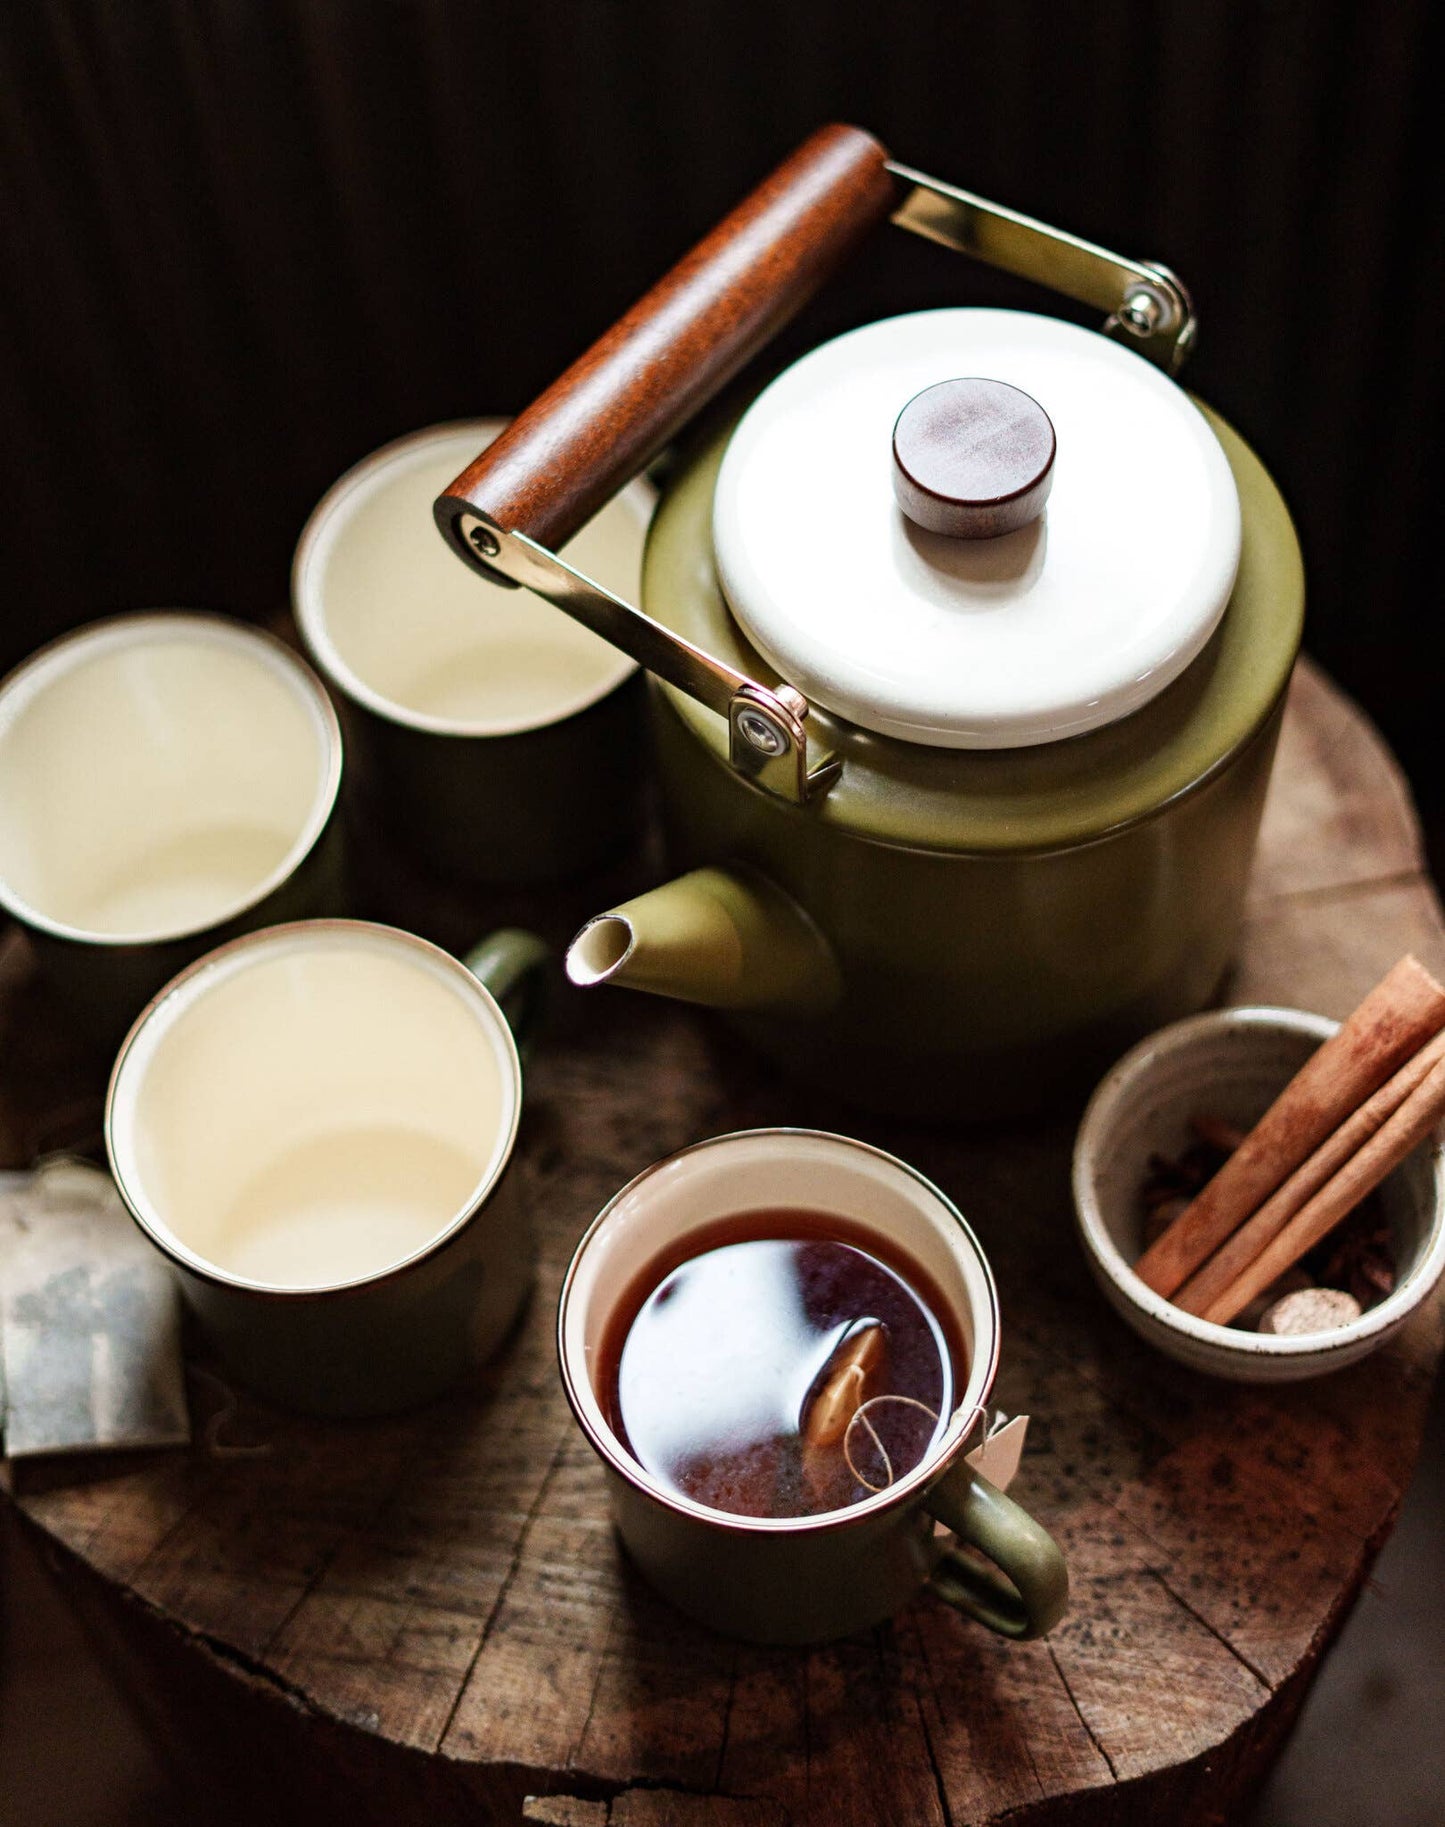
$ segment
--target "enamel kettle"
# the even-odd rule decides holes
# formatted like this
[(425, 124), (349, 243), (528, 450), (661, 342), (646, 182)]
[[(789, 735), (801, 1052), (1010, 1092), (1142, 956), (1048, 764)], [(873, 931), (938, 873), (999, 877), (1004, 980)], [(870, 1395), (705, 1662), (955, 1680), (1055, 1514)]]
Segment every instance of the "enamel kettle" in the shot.
[[(588, 922), (567, 956), (574, 983), (615, 983), (720, 1008), (782, 1064), (876, 1108), (976, 1118), (1035, 1107), (1096, 1072), (1143, 1032), (1201, 1006), (1218, 990), (1231, 956), (1303, 610), (1303, 574), (1291, 520), (1271, 479), (1242, 439), (1171, 379), (1194, 339), (1189, 295), (1167, 269), (1127, 260), (899, 165), (865, 132), (836, 125), (817, 132), (470, 465), (435, 506), (443, 536), (473, 568), (538, 592), (632, 655), (654, 676), (653, 719), (674, 880)], [(1108, 312), (1101, 333), (1045, 316), (973, 307), (927, 311), (866, 325), (814, 350), (766, 386), (737, 418), (694, 445), (666, 488), (649, 541), (639, 609), (571, 569), (554, 551), (649, 462), (884, 219)]]

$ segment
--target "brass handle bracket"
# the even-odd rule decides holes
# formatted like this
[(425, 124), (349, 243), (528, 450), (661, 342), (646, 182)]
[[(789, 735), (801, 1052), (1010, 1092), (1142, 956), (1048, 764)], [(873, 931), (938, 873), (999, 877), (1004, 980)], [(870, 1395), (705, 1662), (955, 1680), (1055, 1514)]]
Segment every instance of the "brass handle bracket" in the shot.
[(1176, 373), (1192, 349), (1197, 333), (1197, 320), (1187, 288), (1166, 266), (1133, 260), (891, 160), (886, 168), (907, 190), (891, 218), (896, 225), (994, 267), (1106, 312), (1102, 332), (1128, 345), (1171, 375)]
[[(800, 806), (822, 795), (838, 777), (841, 761), (808, 734), (808, 700), (790, 684), (764, 685), (709, 655), (567, 564), (545, 544), (514, 528), (526, 525), (561, 546), (612, 488), (618, 487), (782, 325), (863, 235), (889, 214), (896, 225), (1107, 313), (1102, 329), (1173, 375), (1192, 348), (1197, 324), (1187, 290), (1166, 267), (1131, 260), (893, 161), (870, 135), (837, 127), (820, 131), (457, 479), (434, 505), (440, 531), (465, 562), (491, 580), (526, 587), (581, 622), (654, 674), (727, 720), (731, 767), (762, 789)], [(604, 438), (595, 426), (624, 401), (630, 386), (642, 403)], [(660, 387), (658, 375), (692, 375), (692, 388)], [(793, 259), (783, 283), (773, 268), (780, 247)]]
[(729, 759), (734, 769), (767, 791), (799, 805), (827, 789), (838, 776), (840, 760), (811, 740), (806, 725), (810, 709), (804, 695), (791, 686), (766, 687), (693, 645), (522, 533), (505, 529), (454, 497), (444, 497), (437, 505), (437, 517), (452, 546), (476, 569), (498, 581), (530, 589), (633, 658), (645, 669), (725, 718), (729, 731)]

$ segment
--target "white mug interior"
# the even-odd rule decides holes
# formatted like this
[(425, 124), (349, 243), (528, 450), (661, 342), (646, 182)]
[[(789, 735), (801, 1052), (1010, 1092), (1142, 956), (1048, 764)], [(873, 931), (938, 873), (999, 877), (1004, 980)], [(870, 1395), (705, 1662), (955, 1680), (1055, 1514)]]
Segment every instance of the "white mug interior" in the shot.
[(427, 942), (389, 928), (348, 921), (315, 921), (265, 930), (220, 949), (175, 980), (136, 1025), (116, 1061), (107, 1108), (107, 1141), (116, 1181), (140, 1223), (163, 1249), (192, 1271), (242, 1287), (314, 1291), (371, 1281), (427, 1254), (468, 1218), (510, 1158), (520, 1113), (521, 1071), (511, 1031), (492, 997), (464, 966)]
[(26, 662), (0, 689), (0, 897), (17, 916), (43, 931), (109, 944), (163, 941), (206, 930), (248, 909), (284, 880), (313, 845), (331, 812), (340, 778), (340, 739), (334, 715), (315, 676), (270, 636), (218, 618), (171, 612), (118, 617), (59, 640)]
[(968, 1433), (993, 1384), (999, 1348), (997, 1298), (987, 1261), (962, 1216), (931, 1183), (898, 1159), (852, 1139), (816, 1131), (776, 1129), (733, 1133), (694, 1145), (644, 1171), (606, 1206), (578, 1246), (562, 1295), (559, 1316), (559, 1345), (564, 1378), (574, 1409), (597, 1450), (623, 1475), (675, 1510), (752, 1529), (787, 1530), (814, 1525), (820, 1518), (725, 1517), (657, 1481), (635, 1460), (613, 1431), (593, 1380), (611, 1317), (649, 1264), (723, 1218), (755, 1210), (787, 1207), (837, 1215), (879, 1236), (886, 1257), (889, 1245), (919, 1267), (947, 1306), (967, 1358), (951, 1418), (920, 1465), (884, 1491), (849, 1508), (849, 1518), (888, 1506), (928, 1480)]
[[(632, 659), (529, 591), (489, 583), (462, 564), (441, 538), (433, 516), (433, 501), (468, 463), (500, 433), (504, 419), (435, 427), (383, 447), (339, 480), (318, 505), (301, 537), (293, 573), (293, 603), (306, 643), (322, 668), (349, 696), (392, 721), (442, 734), (477, 736), (513, 734), (561, 720), (602, 699), (636, 670)], [(639, 600), (643, 546), (656, 495), (650, 484), (639, 479), (614, 498), (563, 548), (570, 563), (628, 601)]]

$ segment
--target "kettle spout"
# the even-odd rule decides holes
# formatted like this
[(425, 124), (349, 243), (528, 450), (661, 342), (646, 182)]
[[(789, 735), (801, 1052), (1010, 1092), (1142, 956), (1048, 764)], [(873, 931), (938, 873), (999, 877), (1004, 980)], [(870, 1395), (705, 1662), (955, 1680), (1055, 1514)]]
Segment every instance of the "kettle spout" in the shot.
[(590, 986), (606, 982), (717, 1008), (822, 1014), (838, 999), (840, 980), (831, 949), (808, 915), (786, 894), (754, 871), (706, 867), (689, 872), (589, 921), (573, 940), (566, 957), (567, 976), (575, 985)]

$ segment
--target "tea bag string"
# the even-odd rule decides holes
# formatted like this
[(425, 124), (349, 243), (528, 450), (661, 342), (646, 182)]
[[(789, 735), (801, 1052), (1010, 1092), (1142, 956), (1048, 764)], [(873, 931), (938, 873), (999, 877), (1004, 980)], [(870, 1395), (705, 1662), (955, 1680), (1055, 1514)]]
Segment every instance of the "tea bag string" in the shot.
[[(924, 1413), (936, 1424), (939, 1417), (937, 1412), (921, 1401), (904, 1395), (882, 1394), (866, 1400), (854, 1411), (845, 1430), (842, 1443), (844, 1456), (850, 1472), (859, 1484), (872, 1493), (876, 1494), (891, 1487), (895, 1480), (891, 1459), (867, 1411), (886, 1403), (901, 1404)], [(862, 1475), (853, 1457), (852, 1444), (853, 1429), (861, 1423), (882, 1462), (886, 1473), (886, 1482), (880, 1486)], [(985, 1408), (979, 1404), (971, 1413), (963, 1431), (962, 1440), (966, 1442), (974, 1427), (986, 1414)]]

